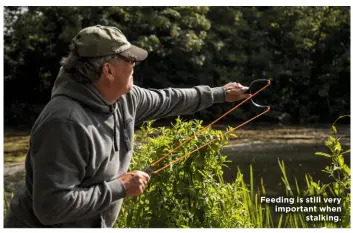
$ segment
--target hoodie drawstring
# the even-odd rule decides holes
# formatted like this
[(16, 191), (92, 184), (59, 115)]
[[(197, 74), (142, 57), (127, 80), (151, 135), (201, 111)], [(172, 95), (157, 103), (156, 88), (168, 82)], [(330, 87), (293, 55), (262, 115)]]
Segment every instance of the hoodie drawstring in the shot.
[(117, 119), (118, 119), (115, 105), (114, 103), (114, 108), (112, 104), (110, 107), (111, 112), (112, 110), (114, 121), (114, 127), (113, 125), (114, 131), (113, 129), (114, 133), (113, 138), (114, 144), (113, 142), (114, 148), (115, 153), (117, 150), (118, 152), (118, 145), (117, 128)]

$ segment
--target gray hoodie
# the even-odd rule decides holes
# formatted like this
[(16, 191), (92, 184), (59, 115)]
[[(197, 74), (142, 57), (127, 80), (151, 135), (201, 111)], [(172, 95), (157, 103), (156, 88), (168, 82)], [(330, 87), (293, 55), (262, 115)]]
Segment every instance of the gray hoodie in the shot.
[(32, 129), (30, 141), (30, 147), (25, 161), (26, 173), (25, 183), (17, 192), (11, 202), (9, 210), (5, 219), (5, 227), (79, 227), (113, 227), (118, 215), (123, 199), (126, 195), (123, 185), (118, 178), (128, 171), (133, 149), (133, 143), (134, 125), (147, 120), (176, 115), (189, 114), (208, 107), (214, 103), (220, 103), (225, 101), (225, 93), (222, 87), (211, 88), (207, 86), (198, 86), (187, 89), (177, 89), (149, 90), (134, 86), (131, 92), (124, 95), (114, 105), (109, 105), (95, 88), (89, 84), (85, 85), (77, 83), (61, 68), (52, 92), (52, 99), (45, 107), (39, 116)]

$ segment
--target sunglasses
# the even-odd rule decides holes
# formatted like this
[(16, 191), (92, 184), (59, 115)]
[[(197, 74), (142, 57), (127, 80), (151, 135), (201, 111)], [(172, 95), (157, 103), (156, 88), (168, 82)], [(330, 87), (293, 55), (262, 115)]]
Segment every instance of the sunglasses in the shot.
[(118, 57), (123, 60), (131, 64), (132, 64), (136, 63), (136, 59), (132, 58), (128, 58), (120, 55), (118, 53)]

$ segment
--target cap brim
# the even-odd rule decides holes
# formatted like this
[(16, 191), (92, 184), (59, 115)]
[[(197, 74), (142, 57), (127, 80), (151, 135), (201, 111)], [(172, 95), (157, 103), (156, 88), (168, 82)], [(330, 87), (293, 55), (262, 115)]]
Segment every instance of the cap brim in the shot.
[(130, 45), (132, 46), (128, 49), (120, 53), (119, 54), (125, 57), (130, 59), (133, 58), (137, 61), (142, 61), (147, 58), (148, 53), (147, 51), (143, 49), (133, 45)]

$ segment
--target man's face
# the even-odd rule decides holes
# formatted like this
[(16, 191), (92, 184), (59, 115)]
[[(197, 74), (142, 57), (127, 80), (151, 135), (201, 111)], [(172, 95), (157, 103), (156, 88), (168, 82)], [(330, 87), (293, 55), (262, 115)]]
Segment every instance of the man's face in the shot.
[(112, 82), (112, 88), (116, 88), (117, 92), (122, 93), (120, 94), (125, 94), (132, 90), (133, 86), (133, 75), (135, 63), (134, 61), (121, 58), (120, 59), (109, 62), (112, 68), (112, 75), (114, 76), (114, 80)]

